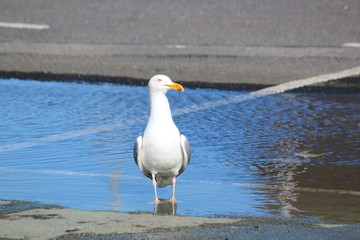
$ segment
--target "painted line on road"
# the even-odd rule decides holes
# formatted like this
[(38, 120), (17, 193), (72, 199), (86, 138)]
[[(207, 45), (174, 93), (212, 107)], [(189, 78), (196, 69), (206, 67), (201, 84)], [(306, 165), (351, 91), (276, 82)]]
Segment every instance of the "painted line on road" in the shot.
[(349, 47), (360, 48), (360, 43), (358, 42), (349, 42), (351, 43), (346, 43), (341, 46), (343, 47)]
[[(200, 104), (196, 104), (192, 106), (172, 110), (174, 116), (176, 116), (198, 111), (209, 109), (211, 108), (224, 106), (228, 104), (237, 103), (247, 100), (280, 93), (302, 87), (319, 83), (360, 75), (360, 66), (335, 73), (326, 74), (314, 77), (292, 81), (282, 84), (252, 92), (249, 94), (240, 94), (232, 98), (210, 101)], [(37, 146), (71, 138), (112, 130), (119, 127), (131, 125), (147, 121), (148, 116), (140, 116), (133, 119), (129, 119), (120, 124), (107, 124), (92, 127), (88, 127), (80, 130), (67, 132), (59, 134), (56, 134), (28, 141), (0, 146), (0, 152), (6, 152)]]
[(310, 85), (326, 82), (328, 81), (341, 79), (353, 76), (357, 76), (360, 75), (360, 66), (350, 69), (349, 69), (335, 73), (326, 74), (314, 77), (312, 77), (304, 79), (292, 81), (274, 86), (272, 87), (265, 88), (261, 90), (256, 91), (252, 93), (250, 93), (257, 96), (261, 96), (280, 93), (298, 88)]
[(4, 22), (0, 22), (0, 27), (7, 28), (25, 29), (38, 30), (49, 29), (50, 27), (49, 25), (37, 24), (19, 23)]
[[(30, 169), (24, 168), (4, 167), (0, 167), (0, 172), (10, 173), (12, 174), (16, 173), (21, 174), (25, 173), (36, 174), (41, 174), (56, 175), (65, 176), (86, 177), (107, 177), (111, 178), (115, 175), (111, 173), (98, 173), (94, 172), (74, 171), (61, 170), (43, 169)], [(122, 175), (122, 179), (127, 180), (134, 180), (141, 179), (144, 177), (140, 176), (133, 176), (124, 174), (120, 174)]]

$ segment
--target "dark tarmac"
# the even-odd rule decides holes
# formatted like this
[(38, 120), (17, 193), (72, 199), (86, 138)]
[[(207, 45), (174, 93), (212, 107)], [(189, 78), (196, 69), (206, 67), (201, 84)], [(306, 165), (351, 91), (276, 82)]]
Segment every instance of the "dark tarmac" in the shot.
[(222, 239), (226, 240), (247, 239), (290, 239), (297, 240), (342, 239), (358, 239), (360, 232), (359, 225), (349, 225), (325, 224), (313, 222), (307, 219), (294, 219), (290, 220), (280, 219), (248, 218), (233, 224), (205, 224), (198, 227), (192, 227), (168, 229), (160, 228), (152, 232), (144, 233), (105, 234), (101, 235), (93, 234), (71, 234), (53, 239), (64, 240), (70, 239), (77, 240), (111, 240), (120, 239), (124, 240), (143, 239), (155, 240), (176, 239)]
[(183, 0), (174, 2), (156, 0), (150, 3), (143, 1), (117, 1), (113, 0), (99, 1), (90, 0), (85, 2), (80, 0), (71, 1), (51, 2), (44, 0), (6, 0), (0, 2), (0, 22), (10, 22), (34, 24), (42, 24), (49, 27), (41, 30), (0, 27), (0, 52), (1, 56), (0, 77), (16, 77), (42, 79), (54, 78), (65, 80), (109, 81), (130, 84), (142, 84), (152, 76), (159, 73), (167, 74), (177, 82), (192, 82), (193, 86), (205, 87), (209, 86), (245, 89), (253, 90), (294, 80), (336, 72), (355, 67), (360, 65), (360, 48), (356, 43), (360, 43), (360, 2), (356, 0), (336, 1), (317, 1), (275, 0), (217, 1), (201, 0), (196, 2)]

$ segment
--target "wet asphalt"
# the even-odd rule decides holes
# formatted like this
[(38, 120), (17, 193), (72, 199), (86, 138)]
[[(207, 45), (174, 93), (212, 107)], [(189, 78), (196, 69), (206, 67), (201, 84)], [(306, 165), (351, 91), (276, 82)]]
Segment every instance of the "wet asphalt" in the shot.
[[(55, 240), (99, 240), (122, 239), (151, 239), (155, 240), (166, 239), (261, 239), (288, 239), (301, 240), (305, 239), (309, 240), (328, 239), (352, 239), (357, 240), (360, 234), (360, 223), (343, 223), (327, 222), (321, 221), (315, 218), (297, 217), (285, 218), (272, 218), (244, 217), (240, 218), (236, 217), (234, 222), (223, 224), (203, 224), (195, 227), (183, 227), (165, 228), (160, 225), (148, 232), (137, 233), (125, 232), (108, 234), (86, 233), (76, 233), (77, 229), (67, 231), (67, 234), (51, 238)], [(34, 209), (47, 209), (62, 208), (58, 206), (49, 205), (33, 202), (12, 201), (5, 204), (0, 204), (0, 217), (5, 219), (8, 214)], [(47, 225), (46, 218), (39, 218), (36, 215), (35, 218), (44, 222), (42, 223)], [(11, 238), (0, 238), (1, 239), (16, 239), (9, 236)]]
[(177, 239), (222, 239), (226, 240), (249, 239), (270, 239), (317, 240), (322, 239), (327, 240), (338, 239), (357, 240), (360, 233), (359, 225), (349, 225), (345, 226), (328, 224), (329, 225), (314, 222), (308, 219), (296, 219), (290, 220), (280, 219), (248, 218), (244, 222), (237, 224), (209, 224), (198, 227), (179, 228), (171, 229), (164, 229), (160, 228), (154, 232), (144, 233), (105, 234), (104, 235), (90, 234), (71, 234), (53, 239), (64, 240), (70, 239), (79, 240), (109, 240), (122, 239), (126, 240), (145, 239), (154, 240)]
[(123, 240), (142, 239), (156, 240), (169, 239), (223, 239), (225, 240), (238, 239), (297, 239), (301, 240), (305, 239), (309, 240), (328, 239), (358, 239), (357, 235), (359, 235), (358, 226), (347, 227), (344, 229), (328, 229), (320, 227), (303, 225), (297, 225), (286, 223), (280, 225), (276, 218), (274, 224), (268, 223), (257, 223), (254, 225), (247, 225), (249, 224), (234, 227), (229, 225), (201, 227), (197, 228), (191, 228), (171, 230), (164, 230), (152, 233), (115, 234), (113, 235), (95, 235), (93, 234), (75, 235), (70, 234), (56, 239), (92, 240), (125, 239)]

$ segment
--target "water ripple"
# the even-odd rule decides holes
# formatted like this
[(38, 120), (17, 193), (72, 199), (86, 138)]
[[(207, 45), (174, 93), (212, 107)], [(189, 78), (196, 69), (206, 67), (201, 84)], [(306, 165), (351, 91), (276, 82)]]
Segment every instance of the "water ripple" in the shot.
[[(179, 177), (177, 214), (211, 216), (218, 214), (253, 215), (281, 214), (285, 216), (298, 215), (313, 215), (327, 218), (324, 209), (330, 210), (335, 203), (353, 209), (360, 207), (356, 204), (360, 189), (360, 154), (359, 95), (285, 94), (270, 96), (255, 97), (248, 93), (202, 89), (190, 89), (183, 93), (169, 92), (169, 98), (175, 121), (179, 128), (189, 139), (193, 152), (193, 158), (187, 170)], [(0, 84), (0, 198), (35, 201), (58, 204), (69, 207), (90, 210), (153, 211), (153, 206), (147, 203), (153, 198), (151, 182), (139, 172), (132, 157), (133, 140), (144, 131), (149, 110), (147, 88), (107, 84), (97, 85), (70, 83), (48, 83), (31, 81), (3, 80)], [(360, 221), (360, 216), (349, 212), (345, 207), (337, 213), (341, 221)], [(159, 189), (159, 195), (165, 198), (171, 195), (171, 188)]]

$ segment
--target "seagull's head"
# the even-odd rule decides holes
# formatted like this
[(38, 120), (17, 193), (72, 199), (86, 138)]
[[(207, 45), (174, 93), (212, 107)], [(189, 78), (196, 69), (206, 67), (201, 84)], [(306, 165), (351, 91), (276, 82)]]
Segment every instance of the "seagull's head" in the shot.
[(165, 93), (169, 90), (172, 89), (178, 91), (184, 91), (184, 90), (183, 86), (177, 83), (174, 83), (168, 76), (164, 75), (154, 75), (150, 80), (148, 85), (150, 89), (150, 91), (161, 91)]

